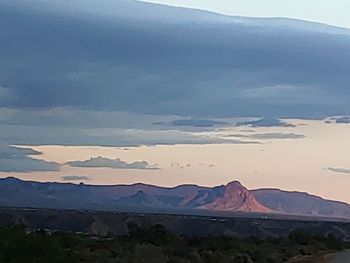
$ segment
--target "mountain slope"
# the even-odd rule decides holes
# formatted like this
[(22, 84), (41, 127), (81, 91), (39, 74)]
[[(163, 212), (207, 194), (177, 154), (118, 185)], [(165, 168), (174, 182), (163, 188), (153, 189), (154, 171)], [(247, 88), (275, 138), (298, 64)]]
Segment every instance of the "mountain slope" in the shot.
[(349, 204), (341, 202), (326, 200), (319, 197), (311, 195), (307, 193), (282, 191), (278, 189), (260, 189), (256, 190), (252, 190), (251, 192), (254, 197), (262, 204), (272, 210), (289, 214), (300, 215), (310, 215), (331, 217), (350, 218), (350, 208)]
[(209, 210), (228, 211), (232, 211), (255, 212), (271, 212), (273, 211), (259, 203), (251, 193), (244, 187), (238, 182), (232, 182), (225, 186), (224, 189), (223, 194), (211, 202), (203, 205), (202, 204), (201, 208)]
[(147, 194), (142, 191), (138, 191), (137, 193), (131, 196), (123, 197), (118, 200), (114, 203), (118, 205), (118, 206), (133, 207), (137, 208), (138, 207), (142, 207), (163, 208), (171, 208), (177, 207), (182, 198), (178, 196), (169, 196), (155, 195), (151, 195)]

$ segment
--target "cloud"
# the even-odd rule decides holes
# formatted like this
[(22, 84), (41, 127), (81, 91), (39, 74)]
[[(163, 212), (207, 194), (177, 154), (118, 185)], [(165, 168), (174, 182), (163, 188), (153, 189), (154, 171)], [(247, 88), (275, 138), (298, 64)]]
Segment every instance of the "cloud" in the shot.
[(177, 162), (171, 162), (170, 166), (174, 169), (184, 169), (185, 167), (185, 166)]
[[(43, 1), (27, 0), (25, 9), (21, 0), (2, 0), (0, 7), (0, 25), (9, 25), (2, 28), (2, 36), (6, 41), (0, 41), (0, 80), (15, 92), (16, 100), (4, 100), (2, 106), (14, 108), (48, 108), (70, 106), (101, 111), (115, 111), (192, 116), (197, 119), (226, 116), (311, 117), (350, 114), (350, 91), (348, 87), (350, 77), (346, 70), (350, 67), (350, 30), (336, 28), (288, 19), (266, 19), (231, 17), (205, 12), (142, 3), (138, 1), (103, 1), (91, 0), (88, 5), (84, 0), (70, 1)], [(192, 25), (184, 29), (183, 24)]]
[(24, 157), (33, 156), (37, 156), (42, 155), (42, 153), (38, 151), (36, 151), (30, 148), (20, 147), (12, 146), (2, 143), (0, 143), (0, 158), (9, 158), (20, 159)]
[(68, 165), (72, 167), (91, 168), (101, 168), (122, 169), (128, 169), (147, 170), (159, 170), (159, 168), (155, 166), (149, 164), (148, 162), (144, 161), (137, 161), (132, 163), (128, 163), (119, 159), (111, 159), (100, 157), (95, 157), (97, 158), (92, 158), (88, 160), (82, 161), (74, 161), (66, 163), (66, 165)]
[(350, 124), (350, 116), (343, 116), (345, 117), (340, 117), (336, 119), (336, 123), (341, 124)]
[(242, 126), (259, 127), (294, 127), (294, 125), (282, 120), (271, 118), (262, 118), (258, 120), (257, 120), (242, 122), (237, 123), (236, 126)]
[(247, 135), (239, 134), (235, 134), (227, 135), (227, 137), (248, 138), (251, 139), (265, 140), (272, 139), (302, 139), (306, 137), (305, 135), (290, 133), (280, 133), (276, 132), (278, 133), (258, 133)]
[(198, 163), (199, 166), (204, 166), (205, 167), (212, 168), (216, 166), (214, 163), (209, 164), (203, 163)]
[[(78, 112), (80, 111), (65, 109), (45, 113), (45, 110), (35, 111), (27, 110), (27, 114), (24, 110), (16, 110), (0, 108), (0, 141), (5, 141), (9, 144), (18, 145), (73, 145), (78, 146), (82, 145), (97, 146), (129, 147), (143, 145), (163, 145), (186, 144), (220, 144), (224, 143), (237, 144), (244, 144), (248, 143), (237, 140), (230, 140), (209, 135), (205, 132), (211, 130), (211, 128), (202, 128), (198, 130), (187, 129), (182, 127), (175, 129), (171, 127), (154, 127), (153, 123), (156, 118), (163, 120), (166, 116), (154, 116), (131, 114), (124, 114), (116, 112), (109, 113), (93, 111), (90, 116), (88, 111)], [(167, 116), (168, 119), (172, 117)], [(103, 121), (97, 119), (104, 119)]]
[[(1, 36), (7, 41), (0, 41), (0, 139), (10, 144), (41, 145), (94, 145), (128, 147), (140, 145), (172, 144), (255, 143), (206, 136), (197, 130), (209, 130), (226, 124), (226, 120), (234, 117), (265, 116), (261, 121), (241, 122), (242, 126), (292, 126), (277, 118), (292, 116), (303, 117), (333, 116), (350, 113), (350, 91), (348, 87), (350, 76), (346, 71), (350, 66), (350, 31), (319, 25), (317, 31), (314, 24), (292, 20), (278, 20), (228, 17), (210, 13), (142, 3), (137, 1), (103, 1), (91, 0), (88, 5), (84, 0), (71, 2), (50, 0), (46, 1), (27, 0), (25, 9), (20, 0), (2, 0), (0, 6), (0, 25), (9, 25), (1, 29)], [(192, 24), (184, 30), (183, 23)], [(166, 124), (159, 127), (153, 123)]]
[[(50, 144), (59, 145), (97, 145), (126, 147), (131, 146), (165, 144), (210, 144), (233, 143), (237, 144), (245, 142), (229, 140), (223, 140), (222, 138), (208, 137), (203, 132), (212, 130), (214, 127), (199, 127), (199, 129), (188, 126), (172, 126), (171, 122), (180, 118), (179, 116), (139, 114), (114, 111), (109, 111), (83, 110), (67, 107), (59, 107), (46, 110), (42, 109), (20, 109), (0, 108), (0, 140), (6, 141), (10, 144), (21, 145), (46, 145)], [(160, 127), (153, 124), (157, 121), (165, 125)], [(214, 123), (198, 124), (198, 126), (206, 126), (214, 124)], [(216, 120), (215, 119), (215, 124), (227, 122)], [(238, 121), (231, 118), (229, 121), (233, 123)]]
[[(189, 168), (195, 166), (192, 164), (183, 164), (176, 162), (171, 162), (170, 164), (171, 168), (176, 169), (180, 169)], [(202, 163), (198, 163), (197, 165), (202, 167), (211, 168), (215, 167), (215, 164), (211, 163), (212, 164)]]
[(247, 89), (243, 90), (241, 94), (244, 98), (245, 97), (253, 99), (276, 99), (276, 100), (284, 98), (289, 99), (293, 98), (295, 96), (303, 90), (305, 88), (289, 85), (281, 85), (279, 84), (277, 85), (262, 87)]
[(350, 116), (335, 116), (331, 117), (325, 118), (324, 122), (330, 124), (334, 123), (339, 124), (350, 124)]
[(76, 176), (72, 175), (74, 176), (62, 176), (62, 179), (65, 181), (83, 181), (90, 180), (90, 178), (86, 176)]
[(123, 128), (127, 129), (131, 128), (154, 129), (153, 122), (162, 122), (166, 123), (180, 117), (168, 115), (139, 114), (135, 113), (119, 111), (88, 110), (69, 107), (55, 107), (48, 109), (43, 109), (39, 108), (35, 109), (30, 109), (10, 108), (0, 107), (0, 125), (25, 126), (29, 126), (33, 127), (37, 126), (60, 127), (65, 127), (85, 129), (102, 127), (100, 128)]
[(4, 87), (0, 85), (0, 106), (4, 104), (6, 104), (14, 100), (15, 96), (14, 91), (13, 89)]
[(349, 174), (350, 174), (350, 169), (344, 168), (340, 168), (328, 167), (327, 169), (332, 172), (338, 173)]
[(314, 87), (306, 86), (301, 86), (290, 84), (273, 84), (275, 85), (244, 89), (237, 94), (243, 99), (248, 99), (253, 102), (260, 104), (261, 103), (270, 105), (276, 107), (282, 107), (290, 106), (290, 107), (298, 105), (310, 104), (311, 100), (315, 104), (321, 105), (323, 104), (327, 104), (327, 96), (333, 96), (323, 89)]
[(168, 123), (166, 122), (157, 122), (153, 124), (158, 125), (164, 125), (181, 126), (185, 126), (201, 128), (208, 128), (216, 126), (224, 126), (229, 124), (229, 123), (222, 121), (213, 120), (205, 119), (177, 119), (179, 120), (175, 120)]
[(34, 159), (29, 156), (32, 155), (40, 155), (41, 153), (28, 148), (19, 148), (12, 146), (4, 144), (0, 144), (0, 172), (26, 173), (30, 172), (41, 171), (60, 171), (60, 164), (54, 162), (50, 162), (43, 160)]
[(0, 84), (0, 99), (8, 97), (11, 93), (11, 90), (8, 88), (2, 87)]

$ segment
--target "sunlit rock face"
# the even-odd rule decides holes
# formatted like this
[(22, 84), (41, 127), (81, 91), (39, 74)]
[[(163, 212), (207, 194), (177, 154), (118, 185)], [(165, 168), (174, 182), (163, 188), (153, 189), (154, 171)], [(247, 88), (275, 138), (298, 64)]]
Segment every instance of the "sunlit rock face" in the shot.
[(203, 209), (223, 211), (233, 211), (256, 212), (271, 212), (271, 210), (259, 203), (251, 193), (243, 186), (239, 182), (235, 181), (228, 184), (224, 187), (224, 191), (222, 195), (212, 202), (202, 206)]

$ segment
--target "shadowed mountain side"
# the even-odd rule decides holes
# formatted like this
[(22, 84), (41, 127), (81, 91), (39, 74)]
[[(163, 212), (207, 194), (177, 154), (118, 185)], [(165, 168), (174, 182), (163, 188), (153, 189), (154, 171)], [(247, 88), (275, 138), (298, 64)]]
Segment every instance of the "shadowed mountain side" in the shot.
[(64, 209), (94, 210), (103, 211), (116, 211), (127, 208), (133, 211), (144, 211), (148, 209), (155, 211), (165, 210), (170, 211), (205, 211), (233, 213), (238, 212), (275, 213), (290, 215), (336, 218), (350, 218), (350, 205), (340, 202), (325, 200), (321, 198), (304, 193), (286, 192), (279, 190), (262, 189), (249, 191), (237, 181), (224, 185), (211, 188), (192, 185), (182, 185), (172, 188), (167, 188), (144, 184), (124, 185), (98, 186), (81, 184), (77, 185), (68, 183), (44, 183), (24, 181), (13, 178), (0, 179), (0, 206), (7, 207), (18, 207)]
[(171, 208), (178, 207), (180, 202), (183, 198), (179, 196), (153, 195), (149, 195), (145, 193), (142, 191), (138, 191), (137, 193), (131, 196), (127, 197), (123, 197), (116, 201), (115, 204), (126, 207), (154, 207), (154, 208), (158, 207), (163, 208)]
[(256, 190), (252, 190), (251, 192), (259, 202), (263, 204), (272, 210), (277, 211), (283, 212), (288, 214), (301, 215), (311, 215), (334, 216), (339, 217), (350, 218), (350, 208), (349, 204), (341, 202), (337, 202), (323, 199), (317, 196), (311, 195), (307, 193), (282, 191), (278, 189), (260, 189)]

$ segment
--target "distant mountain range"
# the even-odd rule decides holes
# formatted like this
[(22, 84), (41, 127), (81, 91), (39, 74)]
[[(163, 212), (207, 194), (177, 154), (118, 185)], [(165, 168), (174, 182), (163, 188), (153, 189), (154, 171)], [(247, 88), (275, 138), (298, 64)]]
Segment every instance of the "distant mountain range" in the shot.
[(101, 186), (93, 185), (62, 183), (44, 183), (25, 181), (10, 177), (11, 178), (0, 179), (0, 206), (9, 207), (43, 208), (112, 211), (117, 211), (121, 209), (128, 209), (134, 211), (188, 211), (243, 212), (268, 213), (277, 213), (287, 215), (293, 215), (338, 218), (350, 218), (350, 205), (345, 203), (327, 200), (305, 193), (284, 191), (276, 189), (268, 189), (248, 190), (237, 181), (224, 185), (211, 188), (194, 185), (182, 185), (172, 188), (167, 188), (144, 184)]

